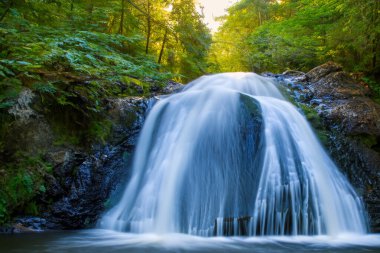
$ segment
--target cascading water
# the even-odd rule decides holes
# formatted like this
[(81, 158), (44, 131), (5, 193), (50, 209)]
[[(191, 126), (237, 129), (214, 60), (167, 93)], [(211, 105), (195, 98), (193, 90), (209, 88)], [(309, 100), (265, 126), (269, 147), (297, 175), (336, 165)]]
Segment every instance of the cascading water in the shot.
[(101, 227), (137, 233), (185, 233), (204, 236), (223, 235), (306, 235), (352, 233), (365, 233), (367, 229), (364, 209), (359, 197), (322, 148), (307, 122), (297, 109), (282, 97), (273, 80), (250, 73), (229, 73), (203, 77), (191, 83), (181, 92), (159, 100), (152, 109), (144, 125), (137, 148), (133, 166), (133, 175), (120, 202), (101, 219)]

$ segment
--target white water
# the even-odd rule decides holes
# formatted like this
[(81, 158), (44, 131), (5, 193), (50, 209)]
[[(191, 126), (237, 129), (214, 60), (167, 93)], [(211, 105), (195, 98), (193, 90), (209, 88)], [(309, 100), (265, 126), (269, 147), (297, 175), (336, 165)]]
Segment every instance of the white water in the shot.
[(322, 148), (307, 122), (297, 109), (283, 98), (272, 80), (250, 73), (229, 73), (203, 77), (189, 84), (184, 91), (162, 99), (153, 107), (144, 125), (137, 148), (134, 160), (132, 177), (119, 204), (106, 213), (100, 223), (102, 228), (139, 233), (184, 233), (204, 236), (221, 235), (335, 235), (351, 233), (362, 234), (367, 232), (365, 214), (361, 201), (347, 181)]

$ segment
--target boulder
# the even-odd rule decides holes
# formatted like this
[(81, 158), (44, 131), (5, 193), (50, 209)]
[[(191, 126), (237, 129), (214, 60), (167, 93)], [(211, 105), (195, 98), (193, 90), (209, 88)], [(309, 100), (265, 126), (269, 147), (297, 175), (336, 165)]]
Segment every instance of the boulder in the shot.
[(333, 62), (328, 62), (311, 70), (306, 74), (306, 77), (309, 79), (307, 80), (313, 83), (317, 81), (331, 73), (335, 72), (342, 71), (342, 66), (337, 64)]

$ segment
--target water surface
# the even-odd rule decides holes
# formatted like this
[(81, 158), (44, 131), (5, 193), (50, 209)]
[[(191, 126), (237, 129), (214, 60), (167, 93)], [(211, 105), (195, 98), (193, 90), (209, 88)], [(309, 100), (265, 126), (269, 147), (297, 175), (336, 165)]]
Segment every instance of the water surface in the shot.
[(226, 252), (230, 253), (237, 252), (265, 253), (270, 252), (274, 253), (333, 252), (351, 253), (372, 252), (380, 252), (380, 234), (364, 235), (343, 235), (335, 237), (323, 236), (253, 237), (201, 237), (182, 234), (168, 234), (164, 235), (148, 234), (134, 234), (117, 232), (106, 230), (95, 229), (91, 230), (60, 232), (48, 232), (28, 234), (0, 235), (0, 252), (29, 252), (33, 253), (42, 252), (68, 252), (72, 253), (101, 252), (107, 252), (111, 253), (118, 252), (138, 253), (143, 252), (160, 252), (164, 253), (173, 252), (213, 252), (217, 253)]

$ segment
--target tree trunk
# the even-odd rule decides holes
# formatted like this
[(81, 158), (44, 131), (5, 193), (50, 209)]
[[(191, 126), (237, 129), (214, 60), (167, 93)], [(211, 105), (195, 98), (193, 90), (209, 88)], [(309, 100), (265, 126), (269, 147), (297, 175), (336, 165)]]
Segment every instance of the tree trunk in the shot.
[(0, 22), (4, 21), (3, 20), (9, 12), (13, 4), (13, 1), (10, 1), (9, 4), (4, 12), (1, 16), (0, 18)]
[(262, 24), (262, 20), (261, 13), (259, 10), (258, 14), (259, 20), (259, 26), (263, 25)]
[(158, 60), (158, 64), (161, 64), (163, 54), (165, 46), (167, 40), (168, 28), (167, 29), (166, 27), (165, 32), (161, 48)]
[(121, 7), (122, 5), (121, 14), (120, 21), (119, 30), (119, 34), (121, 34), (122, 36), (123, 32), (124, 19), (125, 9), (125, 0), (121, 0)]
[(147, 0), (147, 31), (146, 46), (146, 50), (145, 51), (147, 55), (149, 52), (149, 47), (151, 32), (151, 19), (150, 4), (150, 0)]
[(108, 30), (107, 30), (109, 34), (112, 33), (112, 29), (115, 23), (115, 16), (111, 16), (111, 19), (109, 23)]

